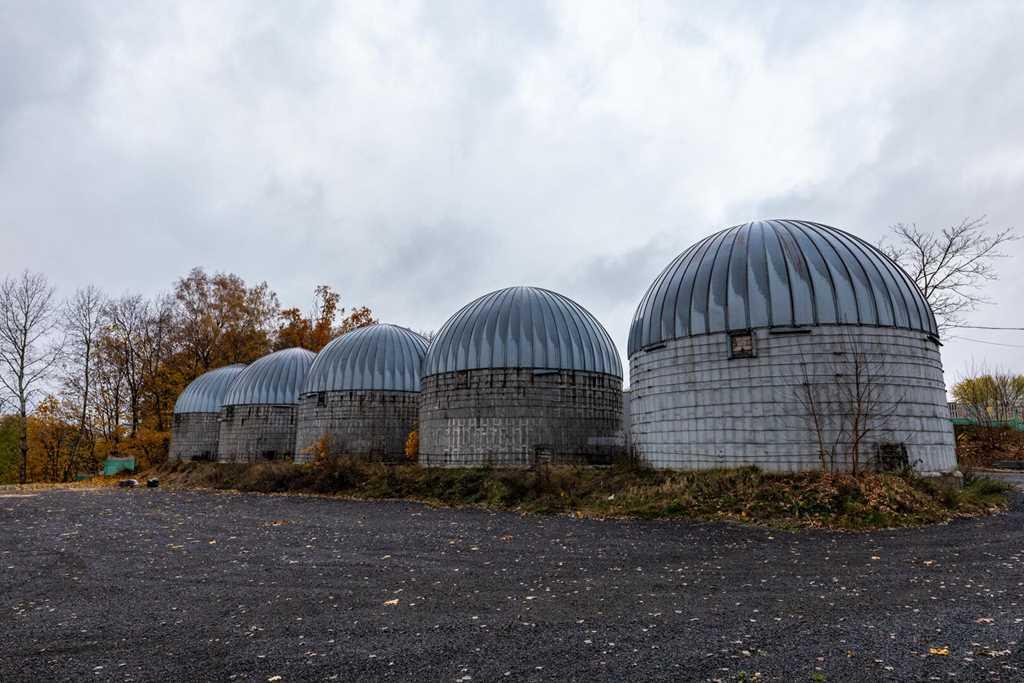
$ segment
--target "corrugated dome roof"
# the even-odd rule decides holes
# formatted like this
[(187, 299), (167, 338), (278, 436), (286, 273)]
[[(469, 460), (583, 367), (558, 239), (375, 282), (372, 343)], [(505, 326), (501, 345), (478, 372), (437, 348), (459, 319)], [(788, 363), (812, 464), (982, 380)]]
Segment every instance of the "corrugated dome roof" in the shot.
[(333, 340), (318, 353), (307, 375), (303, 393), (327, 391), (371, 390), (416, 392), (420, 390), (420, 368), (428, 343), (426, 339), (406, 328), (389, 324), (375, 324), (351, 331)]
[(177, 399), (173, 410), (174, 414), (187, 413), (218, 413), (223, 403), (223, 399), (230, 385), (234, 380), (245, 368), (245, 364), (234, 364), (209, 371), (194, 379), (182, 392)]
[(313, 352), (299, 348), (290, 348), (272, 353), (257, 360), (246, 368), (242, 372), (231, 385), (223, 401), (223, 405), (267, 404), (272, 405), (287, 405), (296, 403), (309, 369), (315, 357)]
[(630, 356), (645, 347), (677, 338), (731, 330), (836, 324), (871, 325), (912, 329), (937, 336), (937, 326), (932, 311), (910, 276), (874, 246), (847, 232), (821, 224), (796, 220), (769, 220), (741, 224), (721, 231), (691, 246), (668, 265), (647, 291), (634, 315), (627, 349)]
[(536, 287), (511, 287), (487, 294), (466, 305), (449, 319), (429, 346), (423, 367), (423, 376), (470, 369), (499, 368), (565, 369), (598, 372), (621, 378), (622, 370), (618, 352), (604, 327), (584, 307), (557, 293)]

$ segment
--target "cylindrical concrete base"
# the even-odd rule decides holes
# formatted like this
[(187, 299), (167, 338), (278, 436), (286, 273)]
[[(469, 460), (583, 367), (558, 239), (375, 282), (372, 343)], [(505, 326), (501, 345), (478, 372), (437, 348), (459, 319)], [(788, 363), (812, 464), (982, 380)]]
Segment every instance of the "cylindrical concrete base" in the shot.
[(330, 455), (359, 455), (387, 461), (401, 460), (404, 456), (405, 444), (410, 432), (416, 429), (418, 410), (418, 394), (411, 392), (385, 391), (332, 391), (304, 395), (299, 400), (296, 452), (296, 462), (310, 462), (320, 439), (325, 439), (324, 443)]
[(429, 466), (465, 466), (487, 464), (507, 466), (527, 466), (548, 462), (607, 464), (624, 451), (622, 423), (622, 379), (602, 374), (578, 371), (556, 371), (521, 369), (482, 369), (433, 375), (423, 379), (420, 400), (420, 463)]
[(222, 462), (255, 462), (261, 460), (291, 460), (294, 455), (296, 428), (296, 407), (291, 405), (253, 405), (226, 406), (221, 410), (218, 450), (218, 460)]
[(217, 460), (219, 434), (219, 413), (176, 413), (173, 417), (172, 429), (168, 460)]
[(719, 333), (679, 339), (631, 356), (632, 442), (637, 455), (652, 466), (685, 470), (755, 465), (767, 471), (784, 472), (821, 469), (823, 456), (834, 470), (849, 470), (855, 449), (860, 467), (870, 468), (904, 459), (909, 465), (922, 472), (949, 472), (956, 469), (953, 434), (946, 399), (939, 347), (923, 332), (866, 326), (824, 326), (799, 330), (754, 330), (754, 357), (733, 357), (729, 334)]

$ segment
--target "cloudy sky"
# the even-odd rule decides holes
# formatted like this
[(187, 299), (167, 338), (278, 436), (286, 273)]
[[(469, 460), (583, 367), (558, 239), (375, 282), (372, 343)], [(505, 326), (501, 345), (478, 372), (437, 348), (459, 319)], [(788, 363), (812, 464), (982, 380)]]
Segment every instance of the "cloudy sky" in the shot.
[[(624, 353), (629, 319), (650, 281), (686, 245), (722, 227), (759, 218), (794, 217), (834, 224), (875, 242), (898, 220), (933, 228), (985, 213), (993, 226), (1024, 228), (1024, 3), (703, 3), (361, 2), (0, 2), (0, 275), (27, 268), (46, 272), (64, 294), (91, 281), (112, 293), (165, 291), (194, 265), (270, 282), (284, 304), (307, 306), (316, 283), (340, 289), (347, 304), (368, 304), (385, 320), (431, 330), (478, 294), (515, 283), (545, 286), (577, 299), (605, 324)], [(1024, 333), (971, 330), (946, 340), (947, 379), (953, 380), (973, 363), (1024, 368)], [(1024, 248), (1022, 241), (1000, 265), (1002, 280), (987, 292), (996, 303), (971, 317), (976, 325), (1024, 325)]]

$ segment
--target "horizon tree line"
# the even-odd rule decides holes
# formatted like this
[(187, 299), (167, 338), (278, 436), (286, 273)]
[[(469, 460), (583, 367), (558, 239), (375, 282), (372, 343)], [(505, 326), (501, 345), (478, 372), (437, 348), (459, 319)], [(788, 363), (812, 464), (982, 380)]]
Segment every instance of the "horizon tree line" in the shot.
[(166, 459), (173, 404), (186, 385), (204, 372), (230, 363), (249, 363), (275, 350), (298, 346), (317, 352), (337, 335), (377, 321), (368, 307), (342, 308), (340, 294), (325, 284), (314, 288), (312, 307), (305, 313), (298, 307), (282, 308), (276, 294), (265, 281), (251, 286), (238, 276), (195, 268), (175, 282), (171, 292), (148, 297), (135, 293), (112, 296), (89, 284), (62, 301), (44, 274), (25, 271), (0, 282), (0, 482), (37, 480), (70, 481), (80, 473), (93, 473), (108, 455), (133, 456), (145, 466)]

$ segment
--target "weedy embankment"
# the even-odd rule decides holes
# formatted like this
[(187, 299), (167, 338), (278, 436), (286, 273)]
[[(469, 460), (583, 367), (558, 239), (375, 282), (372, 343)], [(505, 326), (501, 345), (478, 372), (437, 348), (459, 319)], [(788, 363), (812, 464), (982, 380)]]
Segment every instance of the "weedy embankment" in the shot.
[(783, 527), (824, 527), (842, 529), (870, 529), (928, 524), (1005, 509), (1011, 486), (988, 479), (972, 479), (959, 491), (948, 490), (910, 473), (857, 475), (810, 473), (783, 475), (765, 473), (753, 468), (691, 472), (658, 471), (626, 464), (602, 469), (565, 466), (545, 466), (529, 469), (479, 467), (450, 469), (422, 468), (411, 464), (389, 465), (344, 457), (322, 458), (312, 465), (272, 462), (252, 464), (174, 463), (163, 465), (146, 474), (159, 476), (163, 486), (269, 493), (296, 493), (338, 495), (360, 499), (408, 499), (441, 506), (472, 506), (532, 513), (570, 513), (582, 516), (729, 520)]

